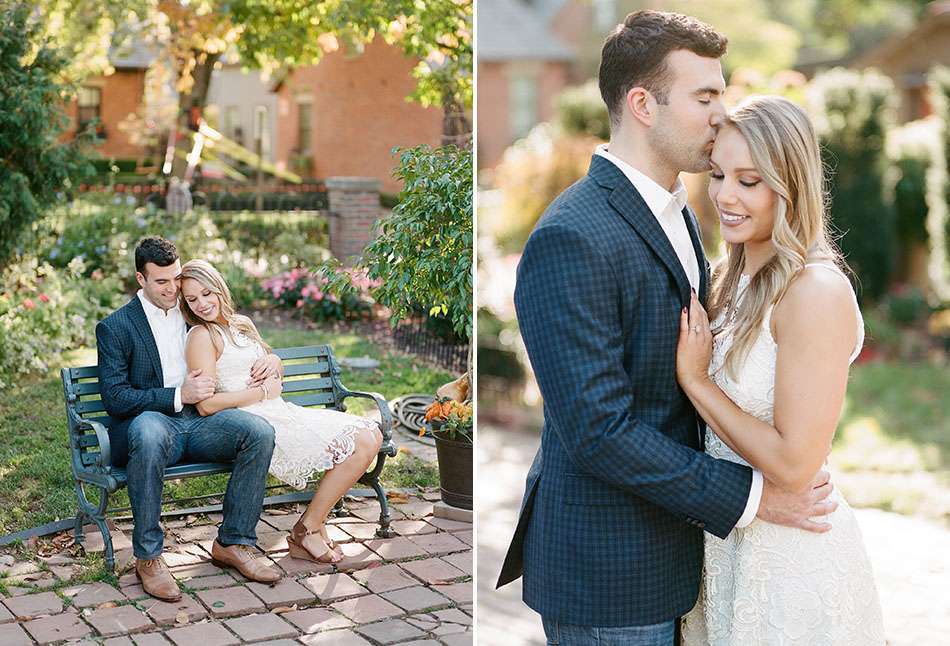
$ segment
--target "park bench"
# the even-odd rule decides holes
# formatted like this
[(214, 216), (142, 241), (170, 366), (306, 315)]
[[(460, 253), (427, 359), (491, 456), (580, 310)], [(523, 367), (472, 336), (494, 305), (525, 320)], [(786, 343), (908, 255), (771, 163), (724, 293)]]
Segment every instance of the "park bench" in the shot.
[[(112, 421), (101, 400), (97, 365), (62, 369), (72, 468), (78, 502), (78, 511), (75, 521), (75, 540), (82, 543), (84, 537), (83, 526), (87, 520), (94, 522), (101, 532), (105, 546), (105, 558), (108, 569), (114, 570), (115, 561), (110, 531), (106, 523), (108, 495), (127, 485), (127, 469), (112, 466), (108, 428)], [(374, 490), (380, 505), (378, 536), (387, 538), (393, 535), (385, 492), (379, 481), (386, 457), (397, 455), (392, 438), (392, 416), (386, 401), (380, 394), (348, 390), (340, 381), (340, 369), (329, 345), (274, 349), (284, 364), (283, 399), (302, 406), (332, 408), (345, 412), (344, 400), (351, 397), (372, 399), (378, 407), (381, 416), (380, 427), (383, 439), (375, 464), (359, 481)], [(178, 463), (165, 469), (164, 480), (170, 480), (232, 472), (232, 463)], [(98, 503), (92, 502), (87, 495), (86, 487), (98, 492)], [(341, 502), (336, 506), (341, 512)]]

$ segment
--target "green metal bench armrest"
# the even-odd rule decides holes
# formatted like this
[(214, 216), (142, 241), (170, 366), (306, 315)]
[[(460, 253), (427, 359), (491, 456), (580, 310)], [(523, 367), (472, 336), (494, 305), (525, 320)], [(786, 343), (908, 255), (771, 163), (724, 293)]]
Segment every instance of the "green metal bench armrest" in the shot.
[(111, 493), (116, 491), (122, 486), (116, 478), (108, 473), (99, 473), (87, 470), (73, 474), (75, 479), (80, 482), (107, 489)]
[(364, 398), (373, 400), (376, 404), (380, 413), (380, 429), (383, 436), (384, 442), (388, 442), (392, 438), (393, 417), (386, 400), (380, 393), (357, 391), (351, 391), (342, 386), (340, 400), (341, 402), (348, 397)]
[(100, 468), (104, 474), (108, 474), (111, 469), (111, 444), (108, 432), (104, 425), (95, 420), (80, 418), (76, 411), (70, 408), (66, 408), (70, 420), (70, 424), (77, 430), (94, 430), (99, 447), (99, 455), (96, 466), (99, 470)]

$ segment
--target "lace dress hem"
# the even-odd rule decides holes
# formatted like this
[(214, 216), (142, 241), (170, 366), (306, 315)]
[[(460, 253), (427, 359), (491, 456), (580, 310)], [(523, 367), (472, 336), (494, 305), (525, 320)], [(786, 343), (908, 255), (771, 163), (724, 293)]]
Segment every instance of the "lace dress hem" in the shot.
[(354, 453), (356, 438), (360, 431), (366, 429), (372, 430), (374, 425), (370, 420), (364, 420), (347, 426), (340, 430), (338, 435), (327, 445), (326, 450), (316, 455), (308, 455), (301, 457), (292, 457), (282, 450), (279, 444), (275, 448), (270, 469), (270, 473), (279, 480), (298, 490), (306, 488), (308, 481), (314, 473), (327, 471), (346, 460)]

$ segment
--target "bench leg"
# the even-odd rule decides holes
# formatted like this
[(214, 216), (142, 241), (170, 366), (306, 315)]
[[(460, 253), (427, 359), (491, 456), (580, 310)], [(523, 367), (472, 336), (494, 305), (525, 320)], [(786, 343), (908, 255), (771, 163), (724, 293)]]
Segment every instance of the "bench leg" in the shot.
[(395, 536), (395, 532), (390, 527), (391, 518), (388, 507), (388, 503), (385, 491), (378, 478), (370, 483), (376, 492), (380, 505), (380, 515), (379, 522), (380, 526), (376, 531), (376, 535), (382, 538), (391, 538)]
[(378, 454), (374, 468), (365, 474), (360, 479), (361, 482), (372, 487), (376, 493), (378, 501), (380, 505), (380, 516), (379, 521), (380, 527), (376, 530), (376, 535), (382, 538), (390, 538), (395, 536), (395, 532), (390, 527), (391, 517), (389, 511), (385, 490), (379, 481), (379, 476), (382, 472), (387, 455), (395, 455), (395, 448), (390, 445), (385, 444)]
[(84, 541), (84, 532), (83, 527), (87, 516), (81, 510), (77, 512), (75, 519), (74, 532), (74, 542), (81, 545)]
[(105, 550), (105, 561), (107, 569), (111, 573), (115, 573), (115, 561), (111, 533), (109, 529), (104, 516), (99, 516), (92, 519), (98, 527), (101, 533), (103, 539)]
[(110, 572), (114, 572), (115, 562), (111, 533), (106, 523), (105, 512), (107, 508), (109, 492), (103, 487), (95, 487), (99, 494), (99, 504), (94, 504), (87, 499), (82, 483), (76, 481), (75, 485), (79, 506), (79, 510), (76, 517), (76, 523), (74, 531), (77, 542), (82, 543), (84, 538), (83, 523), (87, 519), (92, 521), (96, 524), (102, 535), (105, 551), (104, 555), (107, 567)]

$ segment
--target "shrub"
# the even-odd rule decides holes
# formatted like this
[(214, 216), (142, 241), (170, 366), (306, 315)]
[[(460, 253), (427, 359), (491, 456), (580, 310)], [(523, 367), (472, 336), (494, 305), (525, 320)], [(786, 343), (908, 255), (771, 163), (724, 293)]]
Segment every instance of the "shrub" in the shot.
[[(399, 164), (393, 175), (404, 183), (398, 203), (389, 215), (380, 219), (380, 235), (365, 248), (356, 268), (365, 272), (368, 279), (376, 281), (370, 291), (375, 301), (391, 310), (391, 325), (412, 317), (420, 307), (431, 316), (446, 317), (459, 337), (470, 339), (472, 333), (473, 235), (473, 171), (471, 151), (449, 146), (431, 149), (428, 145), (399, 150)], [(339, 261), (328, 261), (319, 268), (321, 275), (330, 278), (329, 289), (338, 294), (347, 294), (354, 289), (351, 276), (342, 271)]]
[(876, 299), (885, 292), (895, 266), (896, 244), (894, 208), (885, 187), (886, 158), (884, 153), (885, 133), (893, 122), (892, 112), (894, 92), (891, 80), (873, 71), (856, 72), (838, 68), (820, 75), (813, 80), (810, 96), (814, 103), (817, 130), (822, 143), (825, 162), (835, 173), (830, 183), (831, 217), (834, 226), (842, 235), (839, 243), (849, 263), (860, 278), (859, 287), (862, 298)]
[(507, 150), (495, 174), (497, 187), (501, 191), (504, 226), (497, 234), (498, 245), (505, 251), (514, 252), (521, 250), (536, 222), (551, 202), (565, 189), (586, 174), (594, 148), (600, 141), (594, 138), (564, 135), (552, 124), (541, 124), (533, 129), (525, 139), (520, 140)]
[(605, 141), (610, 138), (610, 126), (607, 108), (601, 96), (597, 80), (593, 79), (583, 85), (566, 89), (556, 99), (559, 124), (566, 134), (587, 137), (592, 137)]
[(6, 268), (0, 276), (0, 387), (8, 386), (18, 375), (46, 370), (66, 350), (93, 342), (95, 323), (118, 306), (125, 298), (117, 278), (97, 275), (93, 278), (85, 278), (83, 261), (75, 259), (63, 271), (33, 258), (26, 258)]
[(922, 291), (917, 288), (901, 285), (895, 287), (882, 301), (882, 305), (885, 307), (891, 321), (898, 325), (912, 325), (925, 319), (932, 312)]
[(338, 295), (329, 291), (327, 278), (301, 268), (294, 268), (263, 281), (262, 286), (267, 296), (279, 307), (298, 310), (309, 319), (317, 321), (330, 321), (361, 318), (369, 314), (372, 304), (368, 297), (369, 290), (377, 284), (354, 272), (347, 274), (355, 286), (354, 290)]
[(898, 174), (894, 189), (894, 201), (896, 221), (896, 231), (901, 242), (906, 245), (912, 243), (926, 242), (928, 238), (926, 223), (928, 210), (926, 200), (927, 175), (935, 155), (934, 144), (938, 137), (937, 121), (932, 119), (912, 122), (893, 129), (888, 135), (888, 156)]
[(927, 175), (927, 196), (928, 214), (926, 224), (929, 239), (930, 259), (928, 270), (930, 281), (939, 298), (950, 301), (950, 214), (948, 210), (950, 206), (950, 68), (943, 66), (934, 66), (929, 77), (930, 95), (932, 99), (939, 130), (934, 160)]
[(137, 290), (132, 253), (140, 237), (151, 234), (162, 235), (175, 243), (182, 259), (205, 258), (217, 266), (234, 284), (235, 300), (246, 307), (263, 295), (259, 282), (263, 275), (299, 266), (314, 265), (326, 259), (330, 253), (321, 242), (327, 240), (325, 219), (286, 213), (214, 215), (201, 208), (172, 218), (152, 206), (137, 207), (133, 196), (107, 192), (87, 195), (71, 203), (57, 206), (42, 223), (44, 235), (38, 250), (39, 257), (55, 267), (64, 268), (74, 258), (82, 259), (87, 277), (97, 270), (105, 275), (118, 277), (125, 290)]
[(68, 123), (63, 110), (63, 96), (71, 89), (57, 83), (68, 62), (61, 53), (48, 47), (41, 39), (41, 25), (29, 18), (33, 9), (30, 3), (4, 3), (0, 11), (0, 158), (0, 227), (0, 266), (12, 258), (30, 233), (33, 223), (76, 182), (93, 171), (78, 147), (83, 139), (68, 143), (58, 143), (58, 139)]

